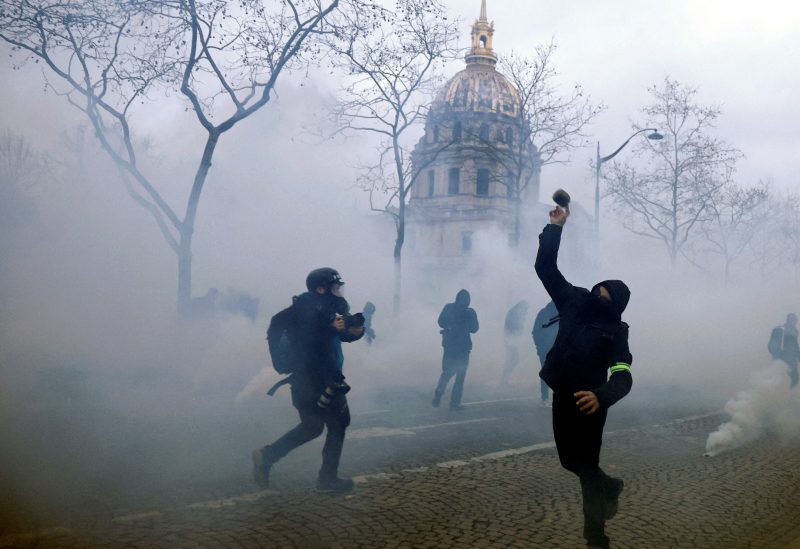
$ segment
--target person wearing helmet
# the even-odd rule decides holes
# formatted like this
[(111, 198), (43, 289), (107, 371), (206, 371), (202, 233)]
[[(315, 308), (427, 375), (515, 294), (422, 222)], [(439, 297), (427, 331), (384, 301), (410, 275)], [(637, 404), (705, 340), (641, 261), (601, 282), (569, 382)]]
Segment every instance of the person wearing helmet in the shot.
[(322, 453), (323, 459), (317, 482), (317, 489), (344, 492), (352, 490), (353, 480), (338, 478), (338, 468), (347, 427), (350, 423), (350, 414), (345, 394), (349, 391), (342, 370), (341, 342), (355, 341), (364, 335), (363, 315), (349, 315), (349, 305), (342, 295), (343, 282), (338, 272), (330, 267), (312, 270), (306, 280), (307, 291), (294, 299), (292, 345), (297, 357), (296, 366), (288, 380), (291, 385), (292, 402), (300, 417), (300, 423), (272, 444), (253, 450), (254, 478), (261, 487), (268, 487), (271, 467), (292, 450), (317, 437), (327, 428), (327, 434)]
[(472, 347), (471, 334), (477, 332), (479, 328), (478, 320), (475, 310), (469, 307), (471, 298), (467, 290), (463, 289), (458, 292), (454, 303), (446, 304), (439, 316), (438, 323), (441, 329), (443, 350), (442, 371), (437, 385), (432, 403), (433, 407), (439, 407), (441, 399), (451, 378), (457, 377), (451, 392), (450, 409), (456, 411), (463, 409), (461, 401), (466, 373), (469, 361), (469, 357)]
[(535, 265), (536, 272), (559, 312), (559, 327), (554, 345), (547, 355), (540, 376), (553, 391), (553, 431), (559, 458), (563, 467), (579, 477), (583, 500), (584, 526), (583, 534), (589, 547), (609, 548), (609, 539), (605, 534), (605, 522), (616, 514), (623, 481), (607, 475), (598, 465), (603, 431), (609, 407), (628, 394), (632, 385), (630, 367), (632, 359), (628, 346), (628, 326), (620, 318), (630, 298), (630, 290), (621, 280), (606, 280), (589, 289), (572, 286), (557, 268), (557, 258), (563, 227), (569, 215), (569, 208), (558, 206), (549, 213), (550, 222), (541, 233)]

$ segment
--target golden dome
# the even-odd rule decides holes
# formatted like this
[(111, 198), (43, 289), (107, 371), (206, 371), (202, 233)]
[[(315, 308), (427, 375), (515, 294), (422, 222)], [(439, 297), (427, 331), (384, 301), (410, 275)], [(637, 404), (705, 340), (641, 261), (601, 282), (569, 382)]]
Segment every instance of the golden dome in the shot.
[(444, 87), (436, 101), (438, 110), (443, 108), (452, 112), (479, 112), (501, 114), (515, 118), (519, 116), (520, 110), (520, 98), (517, 90), (504, 76), (489, 65), (471, 64), (451, 78)]
[(467, 67), (449, 80), (438, 97), (434, 108), (454, 112), (479, 112), (501, 114), (515, 118), (519, 116), (521, 103), (517, 89), (501, 74), (495, 70), (497, 59), (492, 46), (494, 30), (494, 24), (488, 21), (486, 13), (486, 1), (482, 0), (480, 16), (473, 25), (471, 34), (472, 46), (465, 58)]

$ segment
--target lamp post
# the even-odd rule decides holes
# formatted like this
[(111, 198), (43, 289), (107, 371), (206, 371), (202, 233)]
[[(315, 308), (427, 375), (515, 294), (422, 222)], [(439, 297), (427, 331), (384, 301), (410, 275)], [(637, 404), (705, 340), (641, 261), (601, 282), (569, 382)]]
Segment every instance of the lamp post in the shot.
[(596, 175), (595, 198), (595, 212), (594, 223), (595, 235), (599, 235), (599, 216), (600, 194), (599, 189), (601, 168), (602, 164), (612, 159), (638, 134), (649, 131), (648, 139), (657, 140), (663, 139), (663, 135), (658, 132), (656, 128), (644, 128), (632, 134), (622, 145), (609, 155), (602, 157), (600, 155), (600, 143), (597, 144), (596, 163)]

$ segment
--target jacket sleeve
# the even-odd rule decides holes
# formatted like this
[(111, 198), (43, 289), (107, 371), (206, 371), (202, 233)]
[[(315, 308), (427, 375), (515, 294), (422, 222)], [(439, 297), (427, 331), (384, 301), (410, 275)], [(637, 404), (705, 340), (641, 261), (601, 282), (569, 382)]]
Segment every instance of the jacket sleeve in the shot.
[(468, 329), (470, 333), (476, 333), (479, 329), (479, 325), (477, 315), (474, 309), (470, 308), (469, 311), (469, 319)]
[(539, 237), (539, 246), (535, 263), (535, 269), (537, 274), (557, 308), (561, 310), (563, 305), (571, 299), (574, 293), (574, 288), (564, 277), (557, 267), (557, 258), (563, 226), (552, 224), (548, 224), (543, 230)]
[(615, 340), (615, 347), (610, 368), (611, 373), (608, 381), (604, 384), (593, 391), (597, 397), (602, 407), (606, 408), (610, 407), (629, 393), (632, 386), (632, 377), (631, 370), (632, 356), (629, 350), (628, 343), (628, 325), (622, 322), (620, 333)]
[(448, 328), (450, 324), (449, 311), (449, 304), (445, 305), (440, 314), (437, 321), (440, 328), (444, 329)]

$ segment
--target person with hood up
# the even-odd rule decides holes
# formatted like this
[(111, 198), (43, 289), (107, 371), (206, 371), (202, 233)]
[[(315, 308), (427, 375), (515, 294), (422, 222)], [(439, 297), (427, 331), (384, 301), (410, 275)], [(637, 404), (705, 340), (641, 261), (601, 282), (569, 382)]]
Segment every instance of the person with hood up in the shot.
[(621, 315), (629, 301), (630, 291), (621, 280), (606, 280), (594, 286), (591, 291), (574, 286), (567, 281), (557, 267), (557, 258), (563, 227), (569, 215), (569, 208), (558, 206), (549, 213), (550, 222), (540, 234), (535, 270), (560, 314), (559, 327), (555, 342), (539, 375), (553, 391), (553, 425), (555, 442), (562, 466), (579, 477), (583, 497), (584, 537), (590, 548), (609, 548), (609, 539), (605, 534), (605, 522), (616, 514), (623, 481), (609, 476), (598, 466), (603, 430), (609, 407), (628, 394), (632, 385), (630, 367), (632, 359), (628, 346), (628, 325), (621, 321)]
[(469, 292), (463, 288), (457, 293), (455, 302), (446, 304), (439, 316), (438, 323), (441, 329), (443, 351), (442, 372), (437, 385), (432, 403), (433, 407), (439, 407), (443, 395), (451, 378), (456, 377), (451, 393), (450, 410), (462, 410), (461, 400), (466, 373), (469, 361), (469, 355), (472, 348), (471, 334), (476, 333), (479, 328), (478, 320), (475, 310), (469, 307), (471, 299)]

